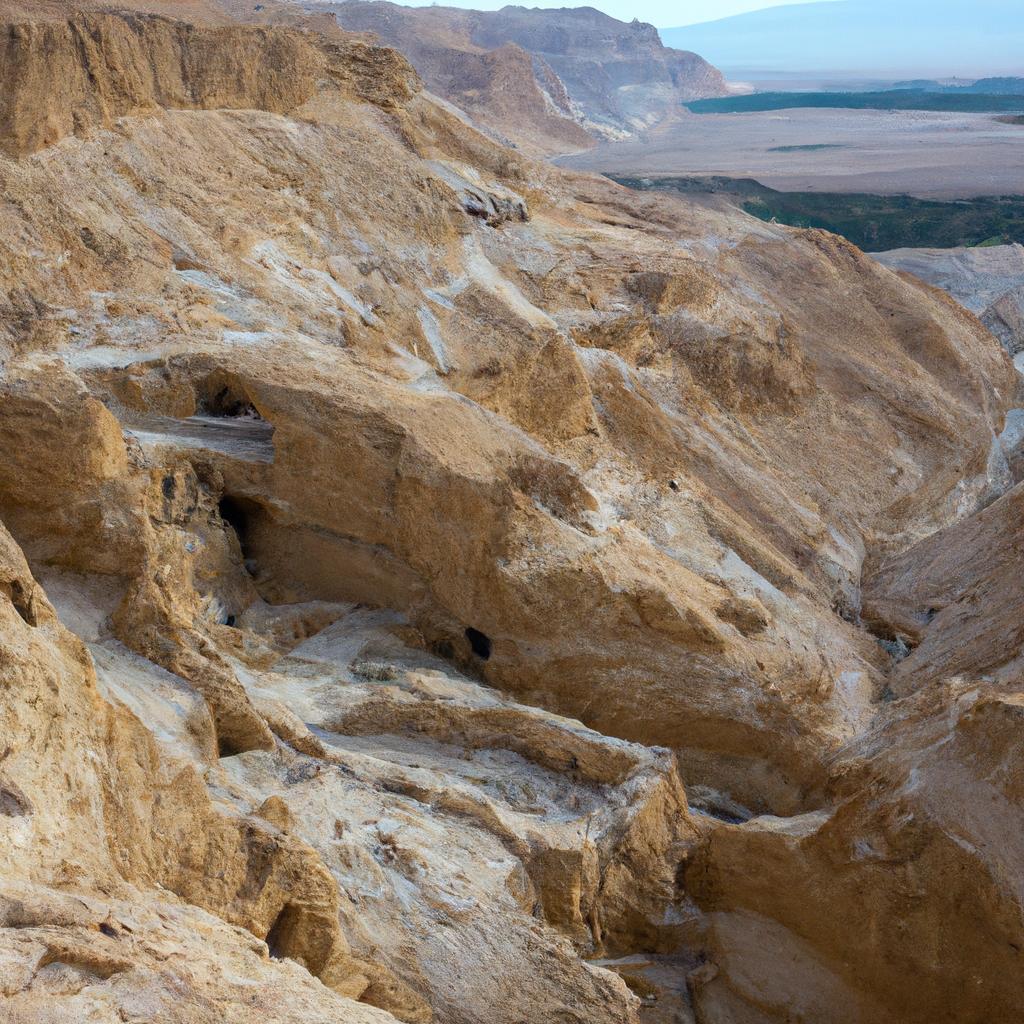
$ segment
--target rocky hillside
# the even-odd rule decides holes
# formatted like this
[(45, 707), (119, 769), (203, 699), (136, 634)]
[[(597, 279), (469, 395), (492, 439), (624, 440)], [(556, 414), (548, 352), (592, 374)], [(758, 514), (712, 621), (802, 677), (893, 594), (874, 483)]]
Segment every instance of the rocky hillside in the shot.
[(1013, 244), (951, 249), (900, 249), (874, 254), (876, 259), (892, 269), (907, 272), (946, 291), (978, 316), (988, 329), (998, 337), (1012, 356), (1024, 351), (1024, 246)]
[(802, 232), (561, 171), (494, 144), (428, 91), (396, 52), (339, 35), (106, 12), (45, 21), (12, 17), (0, 30), (0, 706), (0, 1000), (3, 1019), (188, 1022), (690, 1022), (1011, 1023), (1024, 995), (1020, 719), (1018, 376), (1003, 349), (969, 312), (823, 232)]
[(532, 9), (510, 6), (487, 12), (435, 6), (415, 8), (367, 0), (346, 0), (342, 3), (305, 3), (306, 10), (332, 10), (343, 29), (371, 34), (404, 53), (421, 75), (429, 89), (472, 114), (481, 123), (534, 154), (576, 150), (592, 145), (594, 139), (624, 138), (654, 124), (675, 111), (683, 100), (723, 95), (728, 91), (720, 72), (694, 53), (666, 48), (651, 24), (620, 22), (592, 8)]

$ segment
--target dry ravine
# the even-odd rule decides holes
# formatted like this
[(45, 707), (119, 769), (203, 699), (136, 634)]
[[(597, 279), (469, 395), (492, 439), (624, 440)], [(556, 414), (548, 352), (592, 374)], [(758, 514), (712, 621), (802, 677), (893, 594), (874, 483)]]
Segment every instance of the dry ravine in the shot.
[(888, 270), (834, 235), (785, 228), (561, 171), (495, 144), (429, 92), (397, 52), (269, 10), (273, 24), (242, 25), (231, 5), (189, 5), (193, 25), (140, 11), (61, 14), (45, 3), (5, 10), (0, 43), (0, 1021), (526, 1024), (1011, 1024), (1024, 998), (1022, 459), (1008, 448), (1007, 414), (1024, 404), (1012, 361), (978, 319), (938, 291)]

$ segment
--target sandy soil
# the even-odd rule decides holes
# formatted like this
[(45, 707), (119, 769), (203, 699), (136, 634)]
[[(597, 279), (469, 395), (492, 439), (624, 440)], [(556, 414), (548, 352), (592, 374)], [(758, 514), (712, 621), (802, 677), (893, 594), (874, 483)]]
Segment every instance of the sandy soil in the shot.
[[(990, 114), (793, 108), (788, 110), (741, 114), (683, 115), (652, 130), (639, 140), (602, 144), (588, 152), (562, 157), (558, 162), (580, 169), (606, 172), (664, 174), (709, 174), (755, 178), (766, 185), (788, 191), (862, 191), (883, 194), (906, 193), (924, 197), (949, 198), (1024, 192), (1024, 127), (1001, 124)], [(778, 151), (778, 147), (810, 146), (822, 144), (830, 149)]]

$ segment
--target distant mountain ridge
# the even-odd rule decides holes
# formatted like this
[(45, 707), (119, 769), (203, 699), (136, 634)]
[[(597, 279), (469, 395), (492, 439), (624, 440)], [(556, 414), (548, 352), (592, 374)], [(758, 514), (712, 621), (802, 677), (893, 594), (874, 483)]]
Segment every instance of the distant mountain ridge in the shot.
[(694, 48), (730, 75), (764, 71), (814, 72), (823, 70), (927, 77), (1015, 75), (1024, 72), (1024, 6), (1017, 0), (954, 0), (940, 5), (926, 0), (830, 0), (823, 2), (786, 5), (681, 28), (663, 28), (660, 35), (667, 46)]
[(664, 46), (654, 26), (636, 21), (624, 23), (589, 7), (548, 10), (510, 6), (487, 12), (444, 7), (409, 8), (380, 0), (318, 4), (315, 9), (332, 11), (343, 29), (374, 34), (383, 42), (400, 50), (420, 73), (429, 88), (518, 145), (534, 152), (551, 153), (590, 147), (596, 138), (619, 139), (651, 126), (687, 100), (728, 94), (723, 75), (699, 55)]

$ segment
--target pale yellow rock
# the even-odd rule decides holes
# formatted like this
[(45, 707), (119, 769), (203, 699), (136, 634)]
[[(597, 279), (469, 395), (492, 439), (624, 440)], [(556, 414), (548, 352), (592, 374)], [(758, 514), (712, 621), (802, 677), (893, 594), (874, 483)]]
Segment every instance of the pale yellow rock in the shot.
[[(393, 51), (297, 30), (198, 27), (111, 13), (3, 25), (0, 181), (0, 691), (0, 883), (5, 894), (0, 974), (13, 1011), (28, 1019), (311, 1020), (636, 1024), (640, 1014), (698, 1011), (709, 1024), (795, 1020), (1010, 1023), (1022, 994), (1018, 597), (1018, 490), (1005, 493), (992, 446), (1019, 391), (1012, 363), (972, 316), (821, 231), (795, 231), (561, 172), (500, 148), (427, 94)], [(861, 621), (861, 576), (868, 565), (868, 622), (920, 645), (898, 664)]]

